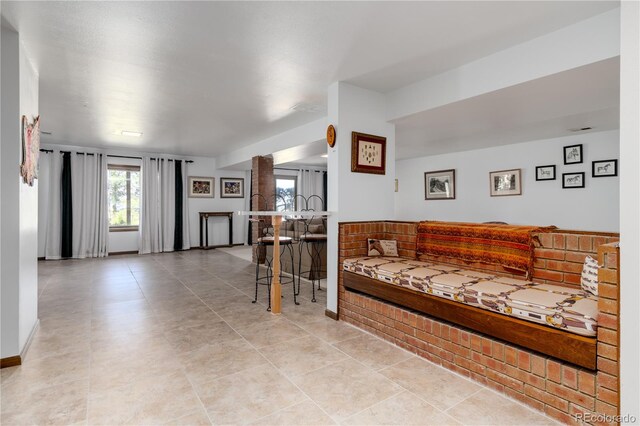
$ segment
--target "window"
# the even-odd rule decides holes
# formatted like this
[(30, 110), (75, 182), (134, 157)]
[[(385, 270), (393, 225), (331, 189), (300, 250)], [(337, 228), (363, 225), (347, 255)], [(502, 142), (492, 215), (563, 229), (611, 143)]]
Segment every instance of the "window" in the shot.
[(108, 165), (108, 208), (110, 231), (135, 231), (138, 229), (140, 214), (140, 166), (114, 165)]
[(297, 181), (297, 177), (293, 176), (275, 176), (276, 198), (276, 211), (292, 210), (296, 210)]

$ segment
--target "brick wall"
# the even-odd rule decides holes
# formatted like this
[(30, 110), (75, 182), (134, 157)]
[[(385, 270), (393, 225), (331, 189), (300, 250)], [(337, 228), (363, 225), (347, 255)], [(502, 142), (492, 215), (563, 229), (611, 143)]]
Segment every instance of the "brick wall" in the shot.
[[(269, 157), (256, 156), (252, 158), (252, 192), (251, 197), (252, 207), (252, 211), (259, 211), (264, 210), (269, 211), (274, 210), (274, 206), (275, 184), (273, 170), (273, 159)], [(251, 223), (252, 229), (252, 241), (255, 242), (262, 234), (263, 229), (269, 225), (271, 220), (270, 217), (264, 216), (259, 217), (255, 217)], [(264, 263), (265, 253), (264, 247), (257, 248), (254, 243), (254, 248), (252, 256), (253, 262)]]
[[(598, 338), (598, 372), (591, 371), (527, 350), (444, 321), (367, 296), (344, 290), (341, 272), (338, 281), (339, 318), (355, 325), (431, 361), (516, 399), (565, 423), (577, 424), (573, 416), (585, 412), (608, 414), (618, 414), (618, 264), (618, 249), (615, 243), (600, 245), (615, 236), (562, 231), (542, 239), (541, 253), (543, 262), (536, 262), (534, 277), (542, 271), (553, 271), (561, 274), (538, 279), (574, 285), (574, 268), (562, 269), (562, 264), (581, 264), (586, 254), (597, 255), (600, 264), (605, 265), (600, 271), (600, 308)], [(345, 258), (367, 255), (366, 238), (397, 239), (400, 255), (414, 258), (417, 224), (405, 222), (370, 222), (365, 223), (341, 223), (339, 230), (339, 266)], [(562, 258), (559, 253), (564, 244), (565, 252)], [(582, 253), (580, 263), (574, 253)], [(573, 236), (577, 236), (577, 245)]]
[(604, 233), (594, 233), (558, 230), (552, 233), (540, 234), (538, 238), (542, 246), (535, 248), (534, 279), (539, 282), (558, 283), (570, 286), (580, 286), (580, 277), (585, 257), (589, 254), (596, 259), (599, 255), (598, 248), (604, 244), (615, 242), (620, 239), (616, 234)]

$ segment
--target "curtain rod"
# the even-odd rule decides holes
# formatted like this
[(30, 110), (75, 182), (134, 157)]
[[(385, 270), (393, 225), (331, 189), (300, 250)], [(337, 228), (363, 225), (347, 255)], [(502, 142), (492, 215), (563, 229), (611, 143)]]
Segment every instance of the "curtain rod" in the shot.
[[(107, 154), (108, 157), (120, 158), (137, 159), (142, 159), (142, 157), (127, 156), (117, 155), (113, 155)], [(51, 153), (55, 151), (51, 149), (50, 149), (40, 149), (40, 152), (49, 153)], [(187, 163), (192, 163), (195, 161), (191, 160), (183, 160)], [(151, 157), (152, 161), (153, 160), (163, 159), (161, 158), (157, 158)], [(70, 151), (60, 151), (60, 153), (70, 153)], [(94, 155), (94, 153), (86, 153), (87, 156), (88, 155)], [(76, 154), (86, 154), (82, 152), (81, 152), (77, 152)], [(174, 161), (174, 159), (165, 159), (168, 161)]]
[[(274, 167), (274, 170), (280, 170), (295, 171), (299, 171), (300, 169), (282, 168), (278, 167)], [(317, 172), (321, 172), (326, 173), (326, 171), (324, 170), (316, 170), (306, 169), (302, 168), (302, 170), (307, 170)]]

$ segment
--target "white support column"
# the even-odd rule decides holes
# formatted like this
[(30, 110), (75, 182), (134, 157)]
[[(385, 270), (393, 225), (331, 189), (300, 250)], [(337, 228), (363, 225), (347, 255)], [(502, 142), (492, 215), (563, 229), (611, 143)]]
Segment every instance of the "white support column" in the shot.
[(0, 268), (1, 302), (1, 359), (18, 355), (20, 350), (19, 343), (19, 231), (19, 187), (18, 164), (20, 153), (18, 142), (20, 133), (19, 116), (19, 45), (18, 34), (3, 26), (1, 40), (2, 44), (1, 51), (1, 137), (0, 145), (1, 177), (1, 200), (0, 206), (1, 228)]
[(24, 184), (19, 174), (22, 150), (21, 141), (21, 116), (26, 115), (30, 120), (38, 114), (38, 75), (26, 55), (26, 51), (20, 42), (18, 33), (3, 25), (1, 39), (2, 46), (1, 53), (1, 134), (0, 153), (1, 175), (1, 207), (0, 284), (2, 305), (1, 310), (1, 358), (7, 358), (21, 355), (37, 323), (38, 285), (37, 265), (38, 191), (37, 179), (32, 187)]
[[(332, 124), (336, 127), (337, 137), (335, 147), (328, 150), (328, 210), (333, 214), (328, 218), (327, 269), (327, 282), (328, 292), (327, 309), (337, 312), (338, 242), (338, 223), (344, 221), (381, 220), (394, 219), (395, 141), (395, 125), (386, 121), (386, 105), (384, 95), (338, 81), (329, 87), (328, 104), (328, 124)], [(351, 172), (351, 136), (353, 131), (386, 137), (386, 174), (380, 175)]]
[(635, 423), (640, 422), (640, 409), (638, 405), (638, 396), (640, 392), (640, 370), (638, 366), (640, 355), (640, 318), (638, 307), (640, 300), (640, 265), (638, 261), (640, 257), (640, 98), (640, 3), (636, 1), (621, 1), (621, 51), (620, 146), (620, 231), (621, 235), (620, 300), (620, 361), (621, 415), (635, 416)]

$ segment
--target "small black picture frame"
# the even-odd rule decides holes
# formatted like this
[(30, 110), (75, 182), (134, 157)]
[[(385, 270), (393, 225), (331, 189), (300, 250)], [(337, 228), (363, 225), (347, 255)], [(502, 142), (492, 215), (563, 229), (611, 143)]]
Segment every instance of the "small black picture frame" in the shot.
[(564, 164), (566, 165), (583, 163), (583, 144), (577, 144), (575, 145), (566, 146), (563, 148), (564, 156)]
[(612, 177), (618, 175), (617, 166), (617, 159), (613, 159), (609, 160), (601, 160), (592, 162), (592, 177), (596, 178), (605, 177)]
[(562, 188), (566, 189), (585, 188), (585, 172), (575, 172), (571, 173), (562, 173)]
[(536, 181), (545, 181), (556, 180), (556, 165), (547, 165), (543, 166), (536, 166)]

